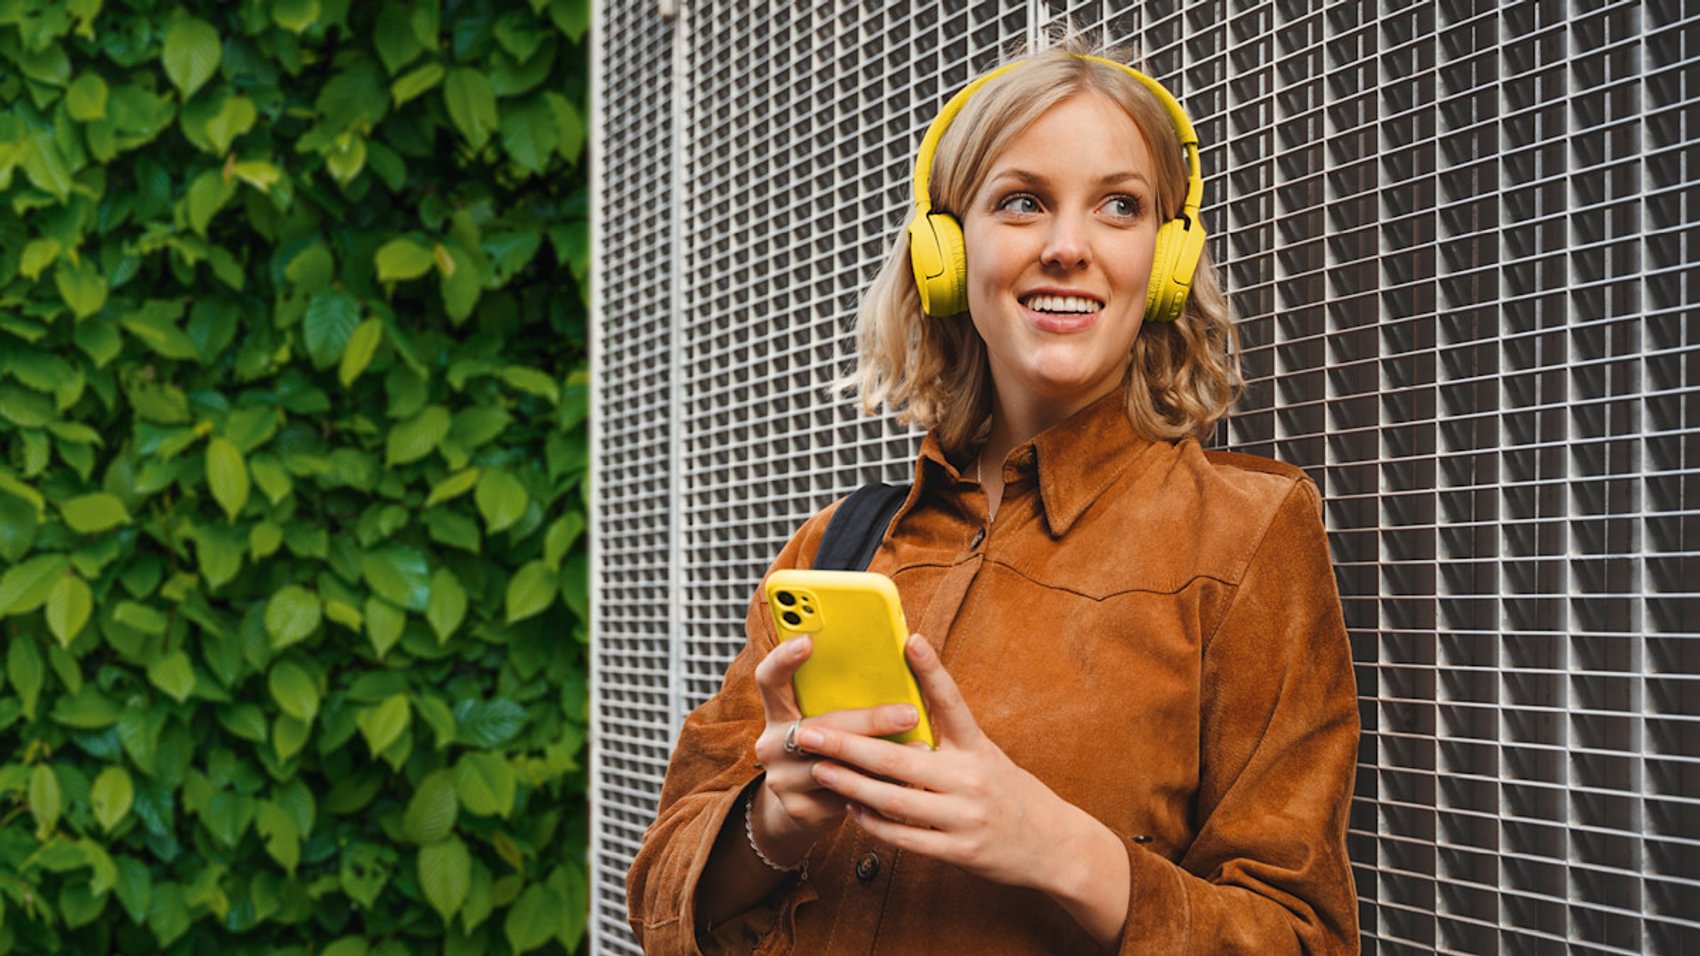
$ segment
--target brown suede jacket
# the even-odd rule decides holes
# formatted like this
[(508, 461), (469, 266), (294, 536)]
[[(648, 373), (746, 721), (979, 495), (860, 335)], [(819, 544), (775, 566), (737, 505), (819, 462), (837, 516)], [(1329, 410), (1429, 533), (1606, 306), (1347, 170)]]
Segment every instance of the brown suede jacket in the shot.
[[(1120, 947), (1123, 953), (1338, 953), (1358, 950), (1357, 903), (1344, 841), (1360, 731), (1354, 674), (1315, 488), (1300, 470), (1268, 460), (1137, 438), (1116, 394), (1014, 450), (1005, 463), (1006, 490), (993, 524), (978, 484), (959, 475), (930, 435), (920, 451), (913, 489), (871, 567), (896, 581), (910, 627), (934, 643), (981, 727), (1016, 762), (1127, 840), (1132, 890)], [(1056, 903), (1036, 891), (991, 884), (946, 864), (881, 845), (848, 821), (813, 847), (806, 880), (789, 880), (763, 905), (699, 939), (693, 910), (698, 880), (724, 821), (757, 776), (752, 746), (764, 725), (753, 670), (777, 639), (763, 605), (751, 602), (747, 645), (730, 666), (721, 692), (690, 715), (672, 756), (658, 814), (627, 877), (631, 924), (649, 953), (744, 952), (809, 954), (1088, 953), (1099, 949)], [(772, 567), (809, 567), (832, 508), (806, 522)]]

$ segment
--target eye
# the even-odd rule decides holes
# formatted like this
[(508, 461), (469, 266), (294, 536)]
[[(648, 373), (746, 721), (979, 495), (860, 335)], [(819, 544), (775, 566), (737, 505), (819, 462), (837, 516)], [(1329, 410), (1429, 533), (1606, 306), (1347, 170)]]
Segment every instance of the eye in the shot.
[(1126, 194), (1113, 196), (1106, 201), (1103, 207), (1108, 214), (1116, 218), (1130, 220), (1139, 218), (1142, 211), (1142, 205), (1138, 197)]
[(1033, 215), (1040, 212), (1041, 208), (1036, 198), (1030, 194), (1022, 193), (1016, 193), (1003, 198), (996, 207), (997, 211), (1022, 215)]

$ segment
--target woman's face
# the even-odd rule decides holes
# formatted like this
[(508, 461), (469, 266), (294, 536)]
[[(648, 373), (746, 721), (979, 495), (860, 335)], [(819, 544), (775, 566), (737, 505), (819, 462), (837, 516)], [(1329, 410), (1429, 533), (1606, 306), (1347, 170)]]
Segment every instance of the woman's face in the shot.
[(1101, 94), (1082, 93), (1057, 104), (1013, 140), (994, 161), (963, 217), (970, 316), (986, 346), (999, 406), (1009, 412), (1020, 407), (1057, 421), (1120, 386), (1131, 357), (1131, 345), (1141, 326), (1158, 222), (1154, 214), (1155, 172), (1147, 144), (1130, 117)]

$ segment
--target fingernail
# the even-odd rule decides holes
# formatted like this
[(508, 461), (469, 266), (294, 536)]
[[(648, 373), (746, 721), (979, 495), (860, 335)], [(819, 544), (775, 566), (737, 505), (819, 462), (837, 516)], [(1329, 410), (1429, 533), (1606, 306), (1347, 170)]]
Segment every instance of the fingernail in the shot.
[(836, 770), (829, 765), (816, 763), (812, 768), (816, 779), (823, 783), (830, 784), (835, 778), (836, 774)]
[(899, 727), (906, 728), (913, 726), (918, 721), (918, 713), (912, 705), (899, 705), (894, 715), (894, 720)]
[(804, 636), (792, 639), (792, 652), (793, 656), (800, 657), (806, 654), (808, 650), (808, 637)]
[(825, 743), (821, 732), (811, 729), (803, 729), (798, 735), (798, 740), (801, 746), (807, 749), (816, 749)]

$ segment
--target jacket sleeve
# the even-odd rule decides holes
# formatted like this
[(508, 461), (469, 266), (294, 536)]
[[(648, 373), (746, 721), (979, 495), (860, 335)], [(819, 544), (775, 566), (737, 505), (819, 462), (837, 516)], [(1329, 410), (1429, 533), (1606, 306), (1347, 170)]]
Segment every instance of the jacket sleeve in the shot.
[[(764, 713), (754, 678), (754, 670), (777, 640), (758, 586), (746, 618), (746, 644), (729, 666), (719, 692), (688, 715), (672, 751), (656, 816), (627, 875), (628, 920), (647, 954), (695, 954), (703, 951), (697, 938), (694, 905), (699, 882), (723, 824), (745, 790), (758, 776), (753, 747), (764, 726)], [(784, 883), (772, 898), (705, 937), (708, 949), (751, 952), (755, 943), (788, 926), (792, 910), (815, 895), (812, 886), (795, 881)], [(831, 509), (808, 521), (782, 550), (769, 570), (809, 565)]]
[(1198, 834), (1178, 865), (1138, 845), (1127, 844), (1131, 870), (1129, 910), (1121, 947), (1123, 953), (1354, 953), (1358, 951), (1357, 903), (1345, 840), (1359, 741), (1359, 716), (1352, 660), (1314, 485), (1302, 479), (1289, 491), (1255, 550), (1224, 615), (1205, 640), (1201, 674), (1200, 781), (1197, 799)]

